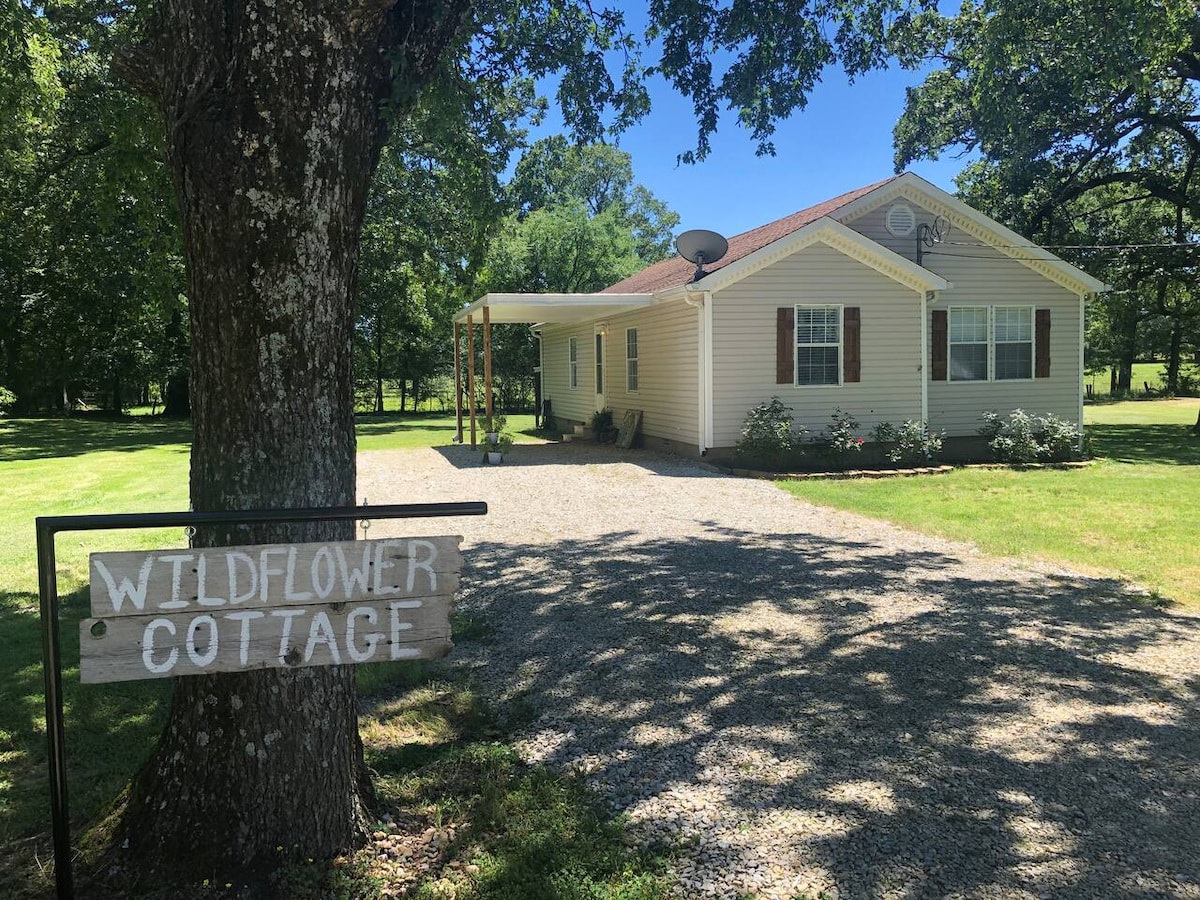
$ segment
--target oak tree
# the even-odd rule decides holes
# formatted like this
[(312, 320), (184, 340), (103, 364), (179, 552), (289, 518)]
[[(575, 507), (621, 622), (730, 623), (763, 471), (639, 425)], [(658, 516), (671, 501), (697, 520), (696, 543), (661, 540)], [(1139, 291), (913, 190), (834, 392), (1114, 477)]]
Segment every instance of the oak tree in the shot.
[[(355, 456), (351, 359), (359, 246), (368, 190), (390, 122), (402, 121), (447, 70), (474, 82), (561, 72), (556, 96), (568, 124), (583, 139), (632, 120), (647, 109), (641, 38), (626, 31), (622, 12), (575, 0), (530, 0), (518, 4), (461, 0), (242, 0), (160, 0), (150, 8), (138, 40), (116, 58), (120, 74), (155, 103), (164, 121), (166, 154), (178, 199), (187, 267), (195, 439), (191, 459), (191, 498), (198, 511), (348, 505), (354, 500)], [(329, 856), (361, 841), (372, 796), (357, 731), (353, 674), (348, 668), (327, 668), (180, 678), (161, 743), (130, 790), (115, 843), (116, 857), (143, 878), (177, 879), (215, 872), (253, 872), (283, 857)], [(773, 121), (799, 108), (825, 66), (840, 59), (850, 72), (861, 72), (882, 58), (888, 30), (910, 0), (746, 0), (736, 3), (652, 0), (649, 35), (663, 51), (651, 67), (694, 101), (699, 125), (696, 156), (702, 155), (726, 103), (768, 151)], [(207, 528), (195, 536), (201, 545), (347, 538), (350, 525)]]

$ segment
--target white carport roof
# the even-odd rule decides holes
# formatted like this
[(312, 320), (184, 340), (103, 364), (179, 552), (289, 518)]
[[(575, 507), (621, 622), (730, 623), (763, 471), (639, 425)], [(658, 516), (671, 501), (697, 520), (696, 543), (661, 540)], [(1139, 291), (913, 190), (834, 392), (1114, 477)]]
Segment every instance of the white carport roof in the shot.
[(607, 317), (654, 303), (654, 294), (550, 293), (540, 294), (506, 293), (489, 293), (457, 312), (454, 318), (455, 323), (465, 323), (468, 314), (478, 323), (482, 321), (482, 310), (487, 306), (490, 323), (542, 323), (565, 324)]

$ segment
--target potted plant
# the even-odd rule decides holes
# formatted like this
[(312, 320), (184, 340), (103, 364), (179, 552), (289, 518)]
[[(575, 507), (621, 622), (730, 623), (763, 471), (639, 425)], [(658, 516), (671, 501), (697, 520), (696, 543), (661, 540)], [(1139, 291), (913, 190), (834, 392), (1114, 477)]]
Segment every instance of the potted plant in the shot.
[(598, 443), (607, 443), (615, 437), (614, 423), (612, 410), (608, 408), (594, 412), (589, 423), (589, 427)]
[(501, 414), (494, 414), (486, 418), (484, 429), (486, 441), (488, 445), (494, 445), (498, 443), (501, 435), (506, 425), (506, 417)]
[(513, 441), (510, 435), (503, 433), (497, 433), (495, 441), (489, 441), (485, 448), (484, 461), (489, 464), (500, 464), (503, 460), (504, 453), (508, 452), (513, 445)]

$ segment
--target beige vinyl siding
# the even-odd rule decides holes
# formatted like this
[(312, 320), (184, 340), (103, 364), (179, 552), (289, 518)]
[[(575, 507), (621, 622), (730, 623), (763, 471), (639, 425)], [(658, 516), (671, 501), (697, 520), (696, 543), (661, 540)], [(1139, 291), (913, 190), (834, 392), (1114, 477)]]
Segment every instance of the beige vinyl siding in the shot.
[[(1020, 407), (1030, 413), (1050, 413), (1078, 423), (1083, 376), (1079, 366), (1081, 317), (1079, 297), (1001, 252), (985, 246), (952, 221), (946, 241), (925, 253), (921, 265), (952, 282), (953, 289), (941, 292), (929, 311), (954, 307), (1020, 306), (1051, 310), (1050, 378), (1006, 381), (930, 381), (928, 397), (930, 427), (945, 430), (949, 436), (974, 436), (982, 423), (980, 416), (985, 409), (1005, 413)], [(847, 226), (915, 261), (916, 235), (898, 239), (887, 232), (883, 220), (889, 204), (846, 223)], [(934, 216), (913, 200), (904, 200), (918, 213), (918, 222), (931, 222)]]
[[(542, 327), (543, 361), (543, 399), (551, 400), (553, 414), (556, 418), (587, 422), (593, 414), (595, 406), (594, 387), (594, 327), (592, 322), (572, 325), (546, 325)], [(572, 390), (569, 385), (569, 337), (577, 337), (578, 386)]]
[[(643, 410), (642, 434), (694, 446), (698, 446), (698, 311), (680, 301), (643, 308), (607, 319), (605, 400), (618, 426), (629, 409)], [(591, 321), (576, 326), (548, 325), (542, 327), (544, 396), (552, 401), (554, 416), (586, 423), (594, 412), (594, 338), (596, 322)], [(639, 388), (637, 394), (626, 391), (625, 329), (638, 328)], [(579, 338), (579, 387), (571, 391), (568, 376), (568, 337)]]
[[(627, 410), (643, 410), (643, 434), (699, 447), (698, 405), (698, 328), (700, 312), (681, 300), (650, 307), (609, 319), (606, 399), (618, 426)], [(639, 390), (630, 394), (626, 388), (625, 342), (627, 328), (638, 328)]]
[[(917, 293), (824, 244), (816, 244), (772, 265), (713, 295), (713, 447), (734, 447), (749, 409), (777, 395), (793, 410), (796, 421), (815, 432), (824, 430), (836, 407), (858, 419), (863, 435), (883, 420), (896, 423), (921, 417), (921, 374), (920, 302)], [(861, 309), (861, 382), (833, 386), (798, 386), (776, 383), (776, 308), (798, 304), (855, 306)]]

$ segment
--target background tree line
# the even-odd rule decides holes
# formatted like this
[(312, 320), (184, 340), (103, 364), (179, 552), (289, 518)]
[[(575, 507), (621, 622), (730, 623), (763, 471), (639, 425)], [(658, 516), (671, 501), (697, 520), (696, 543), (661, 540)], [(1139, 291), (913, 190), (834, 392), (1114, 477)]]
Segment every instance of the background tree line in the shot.
[(1172, 394), (1200, 389), (1194, 363), (1200, 350), (1200, 250), (1197, 224), (1200, 213), (1200, 106), (1200, 16), (1194, 3), (1169, 0), (1004, 0), (966, 5), (953, 17), (930, 11), (914, 16), (894, 38), (894, 49), (905, 64), (935, 66), (920, 86), (909, 90), (905, 110), (894, 131), (897, 167), (957, 150), (980, 155), (956, 179), (962, 199), (1112, 285), (1113, 292), (1095, 298), (1088, 311), (1086, 358), (1090, 370), (1112, 365), (1114, 393), (1130, 391), (1133, 361), (1150, 358), (1164, 360), (1166, 390)]
[[(958, 149), (978, 154), (957, 180), (963, 199), (1114, 285), (1088, 308), (1087, 364), (1093, 370), (1111, 366), (1114, 391), (1129, 391), (1134, 360), (1162, 359), (1167, 392), (1195, 391), (1200, 325), (1197, 273), (1200, 35), (1195, 8), (1183, 2), (1009, 2), (967, 6), (955, 17), (927, 11), (901, 21), (890, 42), (902, 64), (936, 66), (909, 97), (895, 131), (897, 168)], [(63, 411), (83, 404), (113, 410), (154, 402), (170, 413), (187, 414), (187, 304), (178, 219), (154, 111), (111, 75), (111, 56), (136, 22), (102, 15), (104, 4), (82, 0), (45, 7), (9, 0), (0, 9), (0, 297), (0, 381), (17, 413)], [(486, 291), (585, 291), (599, 289), (668, 254), (678, 217), (633, 178), (630, 156), (611, 144), (575, 145), (559, 135), (529, 143), (527, 125), (538, 122), (545, 105), (528, 78), (466, 80), (447, 69), (442, 82), (391, 132), (368, 201), (361, 251), (356, 379), (359, 408), (383, 410), (386, 395), (398, 395), (401, 409), (435, 398), (451, 405), (450, 321), (455, 310)], [(537, 347), (527, 328), (506, 326), (495, 329), (496, 386), (503, 406), (528, 402)]]
[[(155, 112), (148, 102), (114, 79), (111, 70), (112, 51), (128, 37), (128, 28), (97, 14), (103, 4), (81, 2), (42, 9), (10, 0), (0, 8), (0, 196), (0, 380), (16, 413), (60, 412), (83, 406), (116, 411), (153, 402), (170, 414), (188, 414), (187, 300), (179, 222)], [(355, 370), (359, 408), (383, 411), (385, 395), (398, 395), (401, 410), (435, 397), (452, 406), (451, 322), (454, 311), (487, 291), (590, 291), (607, 285), (668, 254), (677, 216), (634, 179), (630, 155), (607, 143), (575, 145), (559, 135), (529, 142), (528, 125), (539, 121), (544, 105), (528, 79), (467, 81), (447, 68), (438, 90), (428, 91), (410, 116), (395, 123), (372, 185), (361, 243)], [(531, 403), (536, 346), (526, 326), (498, 326), (495, 335), (496, 388), (503, 406)]]

